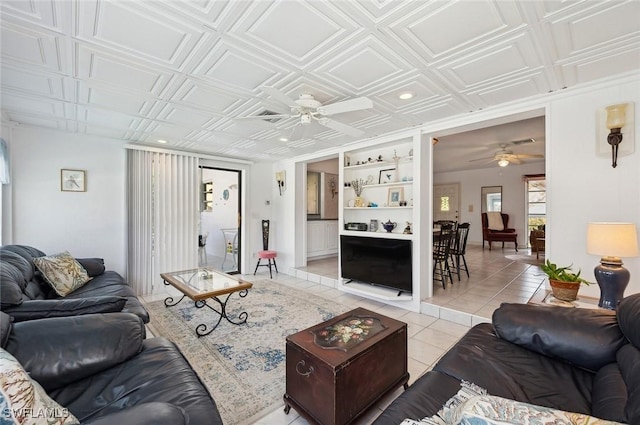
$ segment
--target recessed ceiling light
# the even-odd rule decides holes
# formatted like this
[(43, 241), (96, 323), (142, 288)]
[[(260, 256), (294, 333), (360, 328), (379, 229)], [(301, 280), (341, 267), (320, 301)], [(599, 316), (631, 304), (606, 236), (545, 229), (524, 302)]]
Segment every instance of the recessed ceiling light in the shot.
[(279, 141), (283, 142), (287, 142), (288, 140), (289, 139), (285, 137), (281, 137), (280, 139), (279, 137)]
[(162, 144), (166, 144), (167, 142), (167, 141), (162, 139), (158, 139), (157, 142)]
[(414, 96), (413, 93), (409, 92), (404, 92), (399, 95), (399, 98), (403, 100), (407, 100), (412, 98)]

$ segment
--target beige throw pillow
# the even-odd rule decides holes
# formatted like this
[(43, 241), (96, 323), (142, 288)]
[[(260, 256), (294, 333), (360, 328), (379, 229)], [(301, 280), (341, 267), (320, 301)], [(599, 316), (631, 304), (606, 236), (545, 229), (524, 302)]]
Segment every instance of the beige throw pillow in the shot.
[(16, 359), (6, 351), (0, 348), (0, 409), (3, 416), (3, 424), (5, 419), (12, 423), (20, 425), (36, 425), (45, 423), (49, 425), (72, 425), (79, 424), (78, 419), (48, 396), (44, 390), (36, 381), (32, 380)]
[(487, 212), (488, 226), (490, 230), (500, 231), (504, 230), (504, 224), (502, 218), (502, 216), (500, 212)]
[(91, 279), (84, 268), (66, 251), (61, 253), (49, 256), (33, 258), (34, 264), (42, 274), (47, 282), (50, 284), (57, 294), (63, 297), (84, 285)]

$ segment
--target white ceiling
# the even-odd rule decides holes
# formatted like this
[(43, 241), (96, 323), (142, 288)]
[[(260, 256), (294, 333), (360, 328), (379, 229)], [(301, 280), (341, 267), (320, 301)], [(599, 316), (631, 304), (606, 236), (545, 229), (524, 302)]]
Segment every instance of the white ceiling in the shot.
[[(274, 128), (247, 123), (237, 124), (232, 118), (259, 114), (265, 110), (282, 111), (282, 106), (260, 90), (262, 86), (276, 87), (295, 99), (301, 93), (313, 94), (320, 102), (331, 103), (365, 95), (373, 101), (375, 108), (331, 117), (362, 130), (370, 137), (529, 96), (546, 93), (608, 76), (640, 69), (640, 1), (459, 1), (377, 0), (191, 1), (5, 0), (1, 1), (2, 121), (124, 140), (130, 143), (156, 145), (158, 138), (167, 140), (172, 148), (260, 161), (292, 157), (351, 142), (355, 139), (324, 127), (311, 137), (285, 143), (277, 139), (297, 123), (292, 119), (279, 120)], [(514, 139), (535, 137), (514, 129), (501, 135), (488, 133), (486, 142), (493, 147), (475, 147), (484, 154), (505, 138)], [(414, 97), (403, 102), (397, 95), (408, 90)]]

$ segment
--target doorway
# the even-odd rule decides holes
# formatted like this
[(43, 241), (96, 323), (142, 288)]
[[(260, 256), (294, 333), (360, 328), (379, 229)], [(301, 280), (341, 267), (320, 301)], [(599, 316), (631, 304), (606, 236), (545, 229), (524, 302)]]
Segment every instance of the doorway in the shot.
[(199, 233), (199, 266), (207, 266), (231, 274), (240, 273), (241, 255), (241, 171), (221, 168), (201, 166), (201, 207)]

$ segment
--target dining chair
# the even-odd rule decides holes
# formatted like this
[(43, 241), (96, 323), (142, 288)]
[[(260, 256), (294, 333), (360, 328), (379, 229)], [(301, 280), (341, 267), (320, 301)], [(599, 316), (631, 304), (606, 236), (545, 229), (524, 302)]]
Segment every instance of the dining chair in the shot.
[(439, 280), (442, 283), (443, 289), (446, 289), (447, 276), (453, 285), (453, 282), (451, 268), (449, 263), (450, 257), (451, 242), (453, 235), (453, 225), (446, 223), (441, 224), (439, 233), (434, 236), (433, 261), (433, 281)]
[[(263, 249), (257, 253), (258, 258), (258, 262), (254, 271), (254, 275), (255, 275), (259, 266), (264, 266), (269, 268), (270, 278), (272, 278), (272, 263), (275, 270), (278, 274), (277, 264), (275, 259), (277, 256), (277, 252), (273, 250), (268, 250), (270, 221), (268, 220), (262, 220), (262, 229)], [(267, 259), (267, 264), (261, 264), (262, 259)]]
[[(465, 256), (470, 223), (460, 223), (457, 227), (455, 236), (450, 253), (451, 259), (452, 257), (459, 282), (461, 279), (461, 270), (465, 271), (468, 278), (470, 277)], [(461, 266), (461, 259), (463, 263)]]

